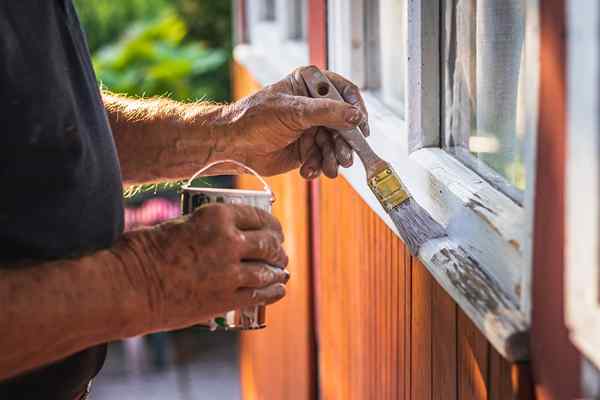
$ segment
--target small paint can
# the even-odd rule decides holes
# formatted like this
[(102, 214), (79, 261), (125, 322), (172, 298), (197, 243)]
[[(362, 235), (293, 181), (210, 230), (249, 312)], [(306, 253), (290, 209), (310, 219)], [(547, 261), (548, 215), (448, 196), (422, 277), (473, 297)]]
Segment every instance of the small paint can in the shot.
[[(244, 204), (259, 208), (271, 213), (274, 197), (271, 188), (259, 174), (245, 165), (234, 160), (223, 160), (209, 164), (194, 174), (182, 188), (181, 199), (181, 206), (182, 214), (189, 214), (202, 205), (214, 203), (237, 204)], [(264, 186), (264, 190), (247, 190), (204, 187), (196, 187), (190, 186), (193, 180), (201, 176), (214, 166), (223, 163), (233, 164), (255, 175)], [(232, 310), (216, 316), (205, 323), (201, 323), (200, 326), (209, 328), (211, 330), (245, 330), (260, 329), (265, 327), (266, 309), (265, 305), (260, 305)]]

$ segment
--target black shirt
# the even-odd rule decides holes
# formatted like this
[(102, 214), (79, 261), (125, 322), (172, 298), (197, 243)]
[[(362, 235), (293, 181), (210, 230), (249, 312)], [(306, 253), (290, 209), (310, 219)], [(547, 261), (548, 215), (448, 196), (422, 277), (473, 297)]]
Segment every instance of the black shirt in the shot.
[[(89, 52), (71, 0), (6, 0), (0, 3), (0, 268), (14, 268), (23, 260), (48, 260), (74, 257), (80, 254), (111, 246), (123, 231), (123, 213), (121, 177), (112, 135), (91, 64)], [(4, 382), (0, 382), (0, 399), (72, 399), (100, 369), (104, 360), (106, 347), (99, 346), (79, 353), (62, 361)]]

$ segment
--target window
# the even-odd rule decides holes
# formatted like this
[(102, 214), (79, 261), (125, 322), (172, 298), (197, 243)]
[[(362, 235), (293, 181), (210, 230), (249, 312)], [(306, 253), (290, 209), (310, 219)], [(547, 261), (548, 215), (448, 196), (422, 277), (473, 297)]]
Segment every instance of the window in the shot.
[(329, 5), (330, 68), (350, 78), (360, 86), (373, 92), (383, 103), (400, 117), (404, 115), (405, 94), (406, 36), (406, 0), (332, 0)]
[[(539, 57), (538, 0), (376, 0), (332, 0), (328, 3), (330, 68), (345, 75), (362, 87), (369, 112), (372, 133), (369, 142), (376, 152), (393, 165), (417, 202), (448, 230), (448, 237), (429, 241), (420, 249), (419, 257), (437, 280), (471, 318), (500, 353), (512, 361), (527, 358), (530, 309), (531, 249)], [(395, 230), (394, 226), (367, 187), (361, 165), (340, 171), (368, 204)]]
[(308, 0), (245, 0), (249, 39), (247, 43), (236, 46), (235, 55), (236, 60), (249, 67), (261, 84), (268, 84), (279, 80), (298, 66), (308, 64), (308, 47), (306, 41)]
[(441, 70), (442, 78), (442, 141), (445, 149), (516, 201), (521, 202), (526, 183), (524, 167), (524, 144), (526, 132), (525, 117), (527, 111), (524, 90), (527, 63), (525, 49), (525, 22), (526, 0), (485, 1), (467, 0), (442, 0), (441, 36), (443, 49)]
[(581, 2), (569, 2), (567, 26), (569, 30), (568, 35), (568, 78), (567, 82), (568, 116), (568, 143), (566, 186), (566, 269), (565, 282), (566, 320), (572, 341), (596, 366), (600, 367), (600, 179), (599, 139), (600, 121), (598, 114), (600, 103), (598, 88), (600, 84), (600, 19), (600, 4), (594, 1)]

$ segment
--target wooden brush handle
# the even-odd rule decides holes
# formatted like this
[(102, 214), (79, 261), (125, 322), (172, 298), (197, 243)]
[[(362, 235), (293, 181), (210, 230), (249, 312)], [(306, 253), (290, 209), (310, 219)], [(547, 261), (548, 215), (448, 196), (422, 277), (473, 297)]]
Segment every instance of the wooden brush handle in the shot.
[[(361, 160), (369, 177), (378, 172), (387, 165), (373, 150), (368, 143), (361, 131), (356, 127), (351, 129), (342, 129), (336, 130), (357, 154)], [(345, 101), (336, 88), (322, 72), (316, 66), (311, 66), (301, 70), (301, 75), (312, 98), (327, 98), (340, 101)]]

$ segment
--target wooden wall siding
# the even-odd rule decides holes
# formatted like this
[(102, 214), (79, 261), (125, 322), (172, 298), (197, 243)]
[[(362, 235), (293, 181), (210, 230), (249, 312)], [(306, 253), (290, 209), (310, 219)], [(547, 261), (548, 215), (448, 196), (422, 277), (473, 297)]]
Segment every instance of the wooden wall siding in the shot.
[(402, 243), (368, 207), (342, 177), (336, 180), (320, 179), (320, 272), (318, 329), (320, 386), (322, 398), (326, 400), (376, 399), (451, 400), (498, 400), (531, 398), (531, 388), (526, 378), (526, 365), (511, 365), (501, 357), (419, 261), (410, 256)]
[[(286, 239), (285, 246), (290, 258), (289, 270), (292, 276), (288, 286), (286, 299), (267, 308), (267, 329), (248, 332), (241, 334), (241, 352), (240, 356), (241, 380), (243, 398), (247, 400), (277, 400), (281, 399), (298, 400), (307, 400), (316, 398), (316, 365), (311, 312), (312, 304), (311, 287), (312, 281), (310, 263), (308, 200), (308, 184), (300, 178), (297, 171), (267, 179), (277, 197), (272, 211), (282, 223)], [(234, 98), (240, 98), (255, 91), (260, 87), (242, 66), (233, 64)], [(243, 176), (238, 179), (240, 187), (257, 187), (253, 178)]]

